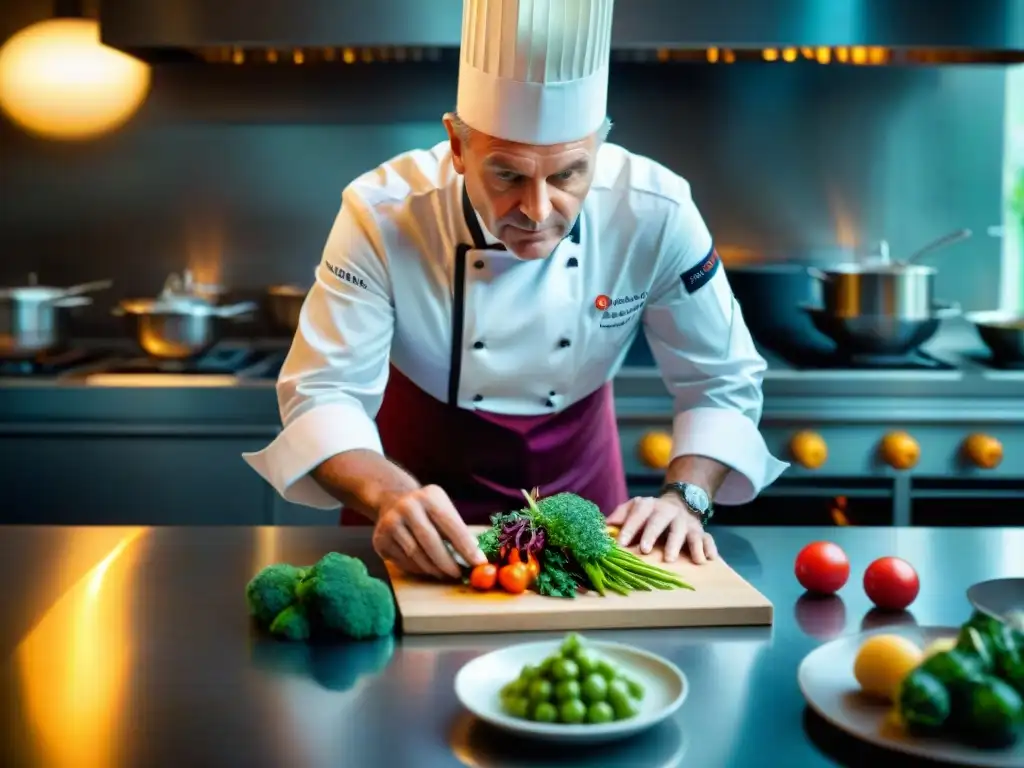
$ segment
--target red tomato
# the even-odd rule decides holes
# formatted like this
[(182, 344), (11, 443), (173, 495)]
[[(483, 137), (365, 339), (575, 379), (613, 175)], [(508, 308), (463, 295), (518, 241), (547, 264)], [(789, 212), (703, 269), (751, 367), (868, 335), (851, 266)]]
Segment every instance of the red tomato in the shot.
[(471, 586), (478, 590), (484, 591), (492, 589), (495, 585), (497, 580), (498, 566), (488, 563), (474, 567), (471, 572), (469, 581)]
[(849, 561), (844, 551), (837, 545), (831, 542), (819, 541), (806, 545), (798, 555), (795, 565), (795, 574), (800, 584), (810, 592), (826, 595), (833, 594), (846, 584), (850, 571)]
[(865, 592), (871, 601), (880, 609), (893, 611), (903, 610), (915, 600), (919, 592), (919, 578), (914, 568), (906, 561), (896, 557), (883, 557), (872, 562), (865, 571), (863, 582)]

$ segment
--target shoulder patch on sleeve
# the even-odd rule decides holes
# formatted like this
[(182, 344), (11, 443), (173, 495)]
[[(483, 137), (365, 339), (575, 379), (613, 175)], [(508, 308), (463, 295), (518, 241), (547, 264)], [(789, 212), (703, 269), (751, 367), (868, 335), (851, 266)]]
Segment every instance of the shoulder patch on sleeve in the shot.
[(346, 269), (336, 266), (329, 261), (325, 259), (324, 264), (328, 270), (338, 279), (359, 288), (364, 289), (368, 288), (366, 281), (358, 275)]
[(721, 260), (715, 247), (713, 245), (711, 250), (703, 260), (692, 268), (681, 274), (680, 278), (687, 293), (692, 294), (711, 280), (719, 269)]

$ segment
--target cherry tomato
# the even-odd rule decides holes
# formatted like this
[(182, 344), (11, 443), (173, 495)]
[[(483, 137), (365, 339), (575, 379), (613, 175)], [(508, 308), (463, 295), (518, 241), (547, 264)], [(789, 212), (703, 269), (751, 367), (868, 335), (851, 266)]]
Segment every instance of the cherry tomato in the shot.
[(498, 570), (497, 566), (488, 563), (476, 566), (471, 572), (469, 580), (471, 586), (476, 589), (483, 591), (490, 590), (496, 585)]
[(872, 562), (865, 571), (863, 582), (865, 592), (869, 598), (878, 608), (888, 611), (901, 611), (914, 602), (919, 592), (919, 578), (914, 568), (906, 561), (896, 557), (883, 557)]
[(807, 545), (798, 554), (795, 565), (795, 574), (800, 584), (807, 590), (816, 594), (829, 595), (834, 594), (846, 584), (850, 573), (850, 565), (846, 554), (839, 546), (831, 542), (819, 541)]
[(510, 554), (508, 560), (508, 564), (514, 564), (521, 563), (525, 565), (531, 577), (531, 582), (536, 579), (540, 571), (539, 561), (531, 554), (527, 554), (527, 560), (524, 562), (518, 549), (513, 549)]
[(519, 563), (513, 563), (501, 567), (498, 572), (498, 581), (504, 590), (513, 594), (518, 594), (526, 591), (530, 583), (531, 578), (526, 565)]

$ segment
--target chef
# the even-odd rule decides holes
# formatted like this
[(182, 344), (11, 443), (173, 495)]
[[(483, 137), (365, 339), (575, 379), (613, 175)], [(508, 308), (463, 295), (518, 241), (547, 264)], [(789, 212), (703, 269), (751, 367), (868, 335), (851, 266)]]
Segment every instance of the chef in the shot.
[[(594, 501), (620, 531), (620, 542), (649, 551), (663, 536), (669, 561), (685, 551), (696, 563), (716, 556), (713, 538), (704, 530), (716, 503), (748, 503), (788, 466), (771, 455), (759, 431), (765, 363), (755, 349), (712, 239), (686, 181), (660, 164), (609, 143), (606, 107), (613, 0), (465, 0), (456, 111), (443, 117), (449, 138), (440, 145), (396, 156), (347, 185), (277, 385), (283, 431), (265, 450), (244, 457), (287, 501), (322, 509), (343, 507), (342, 522), (372, 522), (376, 552), (410, 572), (453, 578), (460, 574), (446, 542), (470, 564), (485, 561), (466, 525), (487, 524), (490, 514), (523, 506), (522, 488), (548, 495), (568, 490)], [(671, 457), (664, 485), (654, 497), (628, 497), (611, 384), (637, 334), (644, 333), (675, 405)]]

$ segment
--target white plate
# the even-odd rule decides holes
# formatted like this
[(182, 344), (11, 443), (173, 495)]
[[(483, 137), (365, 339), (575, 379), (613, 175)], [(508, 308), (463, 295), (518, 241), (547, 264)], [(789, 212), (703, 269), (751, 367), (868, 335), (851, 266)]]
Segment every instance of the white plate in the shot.
[(687, 678), (677, 666), (657, 655), (634, 647), (617, 643), (583, 639), (584, 646), (615, 665), (642, 685), (645, 691), (637, 716), (624, 720), (601, 724), (572, 724), (540, 723), (512, 717), (504, 713), (500, 704), (500, 689), (517, 677), (526, 664), (537, 664), (561, 647), (561, 639), (508, 646), (473, 659), (460, 669), (455, 678), (455, 692), (461, 703), (474, 715), (500, 729), (531, 738), (564, 743), (599, 743), (632, 736), (669, 718), (680, 708), (689, 691)]
[(840, 637), (817, 648), (805, 657), (798, 670), (798, 684), (809, 706), (820, 716), (837, 728), (876, 746), (936, 761), (989, 768), (1020, 768), (1024, 763), (1024, 740), (1009, 748), (998, 750), (981, 750), (950, 740), (913, 738), (887, 726), (887, 717), (891, 707), (866, 700), (861, 696), (853, 671), (856, 654), (867, 637), (878, 634), (897, 634), (908, 638), (923, 647), (935, 639), (956, 637), (959, 627), (892, 626), (869, 632)]

